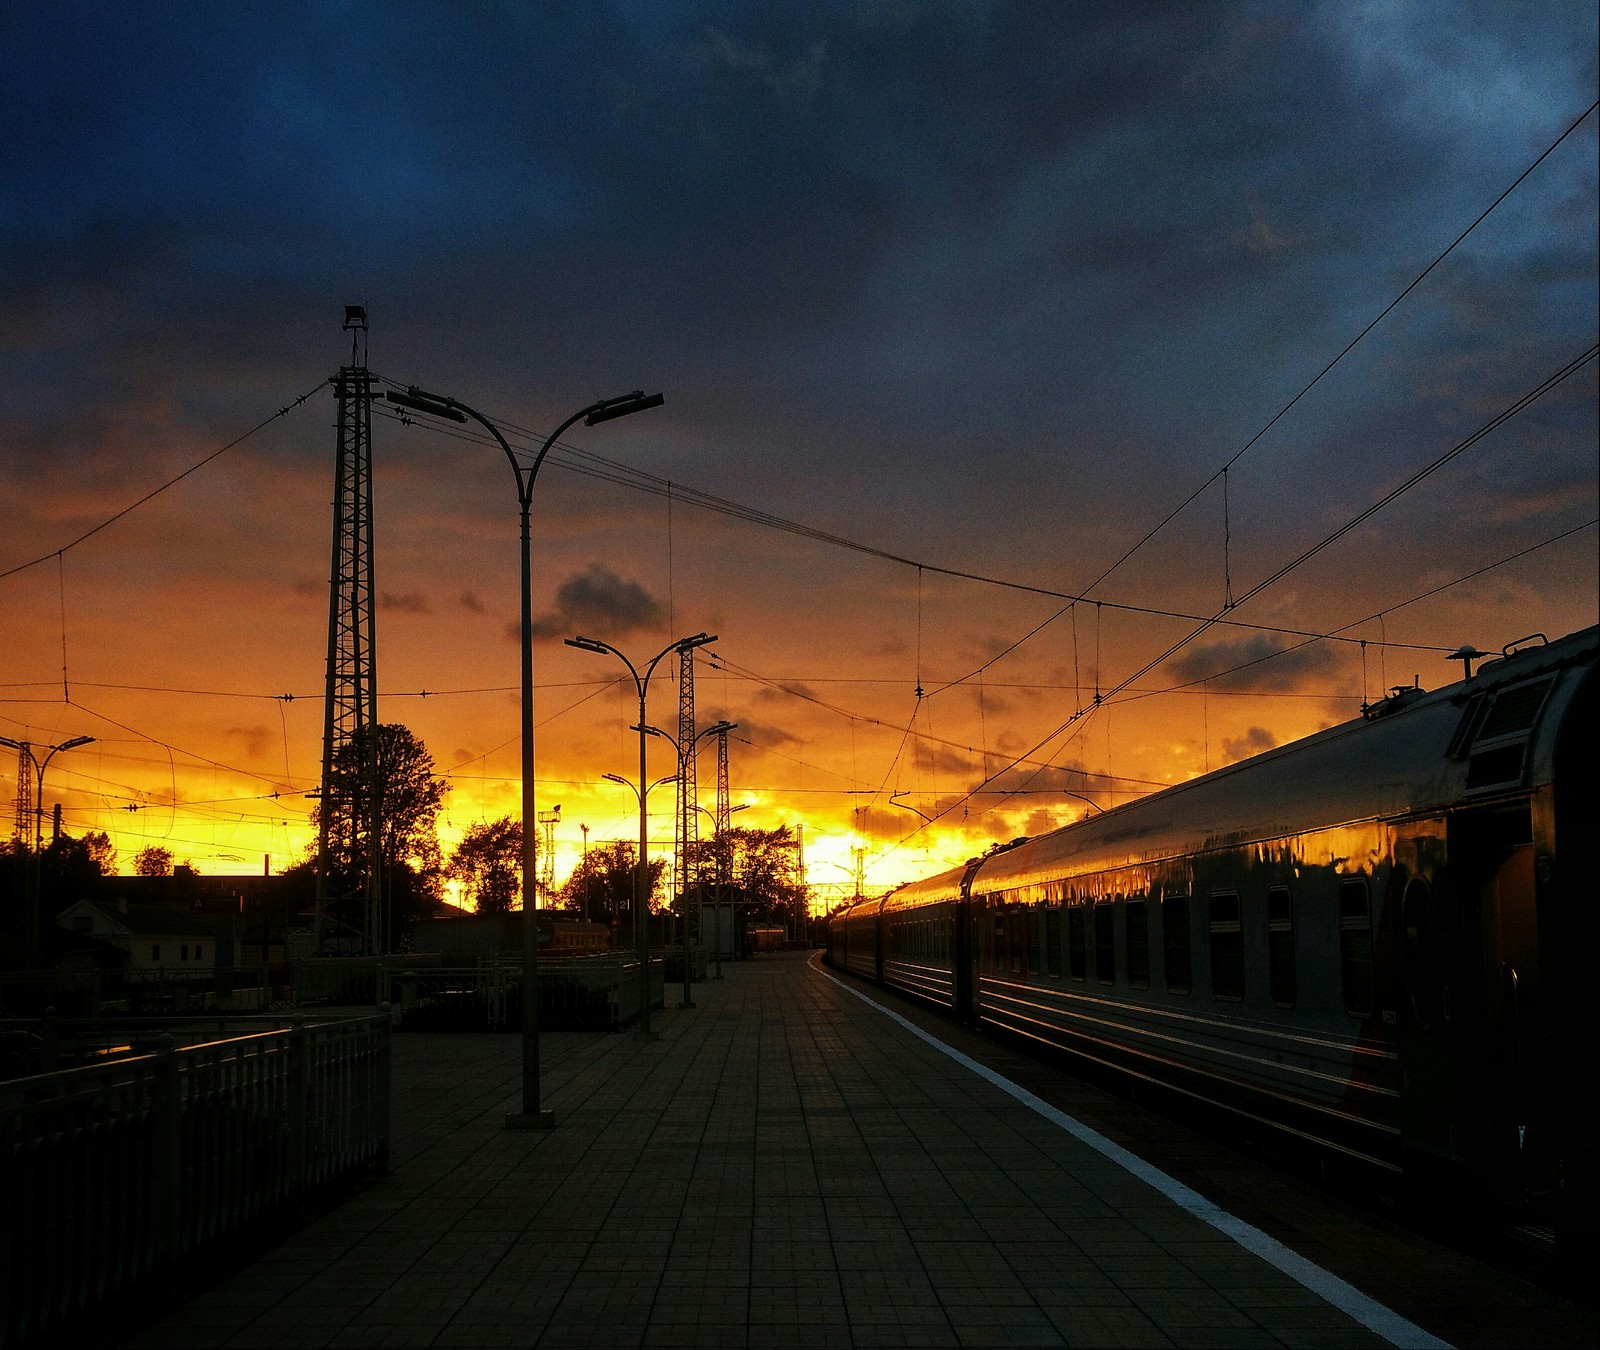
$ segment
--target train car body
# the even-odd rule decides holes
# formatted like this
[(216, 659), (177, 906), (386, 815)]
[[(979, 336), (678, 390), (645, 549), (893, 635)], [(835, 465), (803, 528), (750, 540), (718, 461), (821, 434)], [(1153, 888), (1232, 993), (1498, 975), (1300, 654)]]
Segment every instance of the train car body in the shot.
[(1408, 1176), (1462, 1185), (1561, 1230), (1565, 1252), (1595, 1250), (1597, 956), (1596, 629), (1511, 652), (1462, 682), (1437, 691), (1400, 690), (1353, 721), (981, 858), (850, 911), (850, 950), (875, 953), (845, 966), (1001, 1032), (1049, 1045), (1227, 1108)]

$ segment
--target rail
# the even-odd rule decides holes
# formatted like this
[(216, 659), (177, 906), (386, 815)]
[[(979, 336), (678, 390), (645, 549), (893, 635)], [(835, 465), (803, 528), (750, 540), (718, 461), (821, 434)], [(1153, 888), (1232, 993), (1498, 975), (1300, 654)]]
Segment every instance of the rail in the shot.
[(208, 1260), (265, 1222), (294, 1218), (315, 1194), (361, 1171), (386, 1169), (389, 1143), (390, 1017), (381, 1015), (258, 1033), (181, 1048), (169, 1043), (158, 1052), (0, 1083), (0, 1348), (56, 1339), (74, 1322), (173, 1273), (183, 1264)]

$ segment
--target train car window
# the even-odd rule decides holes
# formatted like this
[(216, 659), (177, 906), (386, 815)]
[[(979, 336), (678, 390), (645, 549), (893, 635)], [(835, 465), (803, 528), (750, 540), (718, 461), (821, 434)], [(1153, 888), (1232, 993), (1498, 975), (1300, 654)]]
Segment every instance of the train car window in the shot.
[(1007, 960), (1007, 943), (1006, 920), (1003, 914), (994, 915), (993, 926), (994, 942), (992, 958), (992, 968), (997, 972), (1005, 970)]
[(1027, 938), (1025, 916), (1014, 912), (1010, 917), (1009, 930), (1009, 967), (1011, 971), (1020, 973), (1025, 968)]
[(1062, 911), (1058, 908), (1053, 907), (1044, 911), (1046, 966), (1047, 974), (1054, 978), (1060, 978), (1062, 971)]
[(1028, 916), (1027, 923), (1029, 938), (1027, 957), (1027, 973), (1033, 975), (1041, 973), (1045, 961), (1044, 946), (1044, 920), (1042, 911), (1035, 911)]
[(1268, 925), (1267, 941), (1270, 993), (1273, 1001), (1278, 1007), (1293, 1008), (1297, 997), (1297, 982), (1294, 941), (1292, 896), (1288, 887), (1271, 887), (1268, 893), (1267, 921)]
[(1364, 881), (1345, 882), (1341, 887), (1339, 900), (1341, 984), (1345, 1009), (1352, 1014), (1363, 1015), (1372, 1012), (1374, 993), (1370, 907), (1367, 885)]
[(1237, 893), (1212, 893), (1209, 904), (1209, 946), (1214, 997), (1241, 1001), (1245, 992), (1245, 976), (1240, 901)]
[(1086, 936), (1085, 907), (1075, 905), (1067, 910), (1067, 925), (1069, 972), (1072, 979), (1083, 980), (1086, 974)]
[(1094, 908), (1094, 928), (1096, 959), (1096, 975), (1099, 982), (1108, 984), (1114, 981), (1115, 969), (1114, 919), (1111, 902), (1105, 901), (1096, 904)]
[(1163, 898), (1161, 905), (1166, 988), (1172, 993), (1189, 994), (1192, 989), (1192, 952), (1189, 913), (1189, 896), (1169, 896)]
[(1141, 988), (1147, 988), (1149, 983), (1149, 936), (1147, 906), (1143, 899), (1130, 900), (1125, 905), (1127, 974), (1130, 985)]

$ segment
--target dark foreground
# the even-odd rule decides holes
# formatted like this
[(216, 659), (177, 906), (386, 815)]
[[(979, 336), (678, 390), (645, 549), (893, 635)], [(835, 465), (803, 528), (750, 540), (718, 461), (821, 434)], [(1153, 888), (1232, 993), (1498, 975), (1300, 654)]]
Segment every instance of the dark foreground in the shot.
[[(695, 987), (697, 1009), (662, 1014), (656, 1043), (601, 1033), (557, 1033), (543, 1038), (545, 1104), (559, 1116), (553, 1132), (505, 1132), (500, 1120), (519, 1105), (519, 1044), (516, 1035), (400, 1035), (395, 1038), (393, 1170), (249, 1265), (125, 1337), (126, 1346), (577, 1346), (1184, 1345), (1189, 1346), (1594, 1345), (1595, 1315), (1248, 1161), (896, 1001), (887, 1006), (972, 1056), (980, 1068), (953, 1059), (796, 956), (775, 956), (727, 968), (727, 979)], [(1052, 1103), (1207, 1193), (1176, 1202), (1049, 1112)], [(1024, 1102), (978, 1072), (982, 1066), (1022, 1083), (1043, 1101)]]

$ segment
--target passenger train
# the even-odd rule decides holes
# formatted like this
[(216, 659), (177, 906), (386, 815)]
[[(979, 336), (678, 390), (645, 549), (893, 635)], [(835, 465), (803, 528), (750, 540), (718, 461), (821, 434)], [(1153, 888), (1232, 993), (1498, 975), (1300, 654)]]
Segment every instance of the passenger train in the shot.
[(1598, 947), (1597, 942), (1597, 633), (1593, 627), (1554, 642), (1525, 638), (1460, 682), (1435, 691), (1400, 687), (1352, 721), (1043, 835), (994, 848), (965, 865), (836, 912), (827, 930), (829, 963), (935, 1005), (979, 1026), (1047, 1045), (1236, 1112), (1492, 1209), (1555, 1241), (1565, 1262), (1593, 1263), (1596, 1232)]

